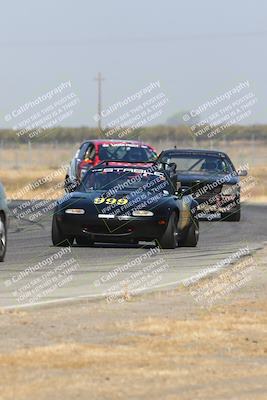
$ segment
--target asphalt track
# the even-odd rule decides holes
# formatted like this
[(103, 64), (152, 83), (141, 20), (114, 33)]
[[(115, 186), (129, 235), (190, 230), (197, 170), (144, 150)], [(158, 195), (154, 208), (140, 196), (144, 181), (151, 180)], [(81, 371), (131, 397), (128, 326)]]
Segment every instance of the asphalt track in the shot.
[(259, 205), (243, 205), (243, 212), (241, 222), (200, 221), (200, 239), (197, 248), (181, 248), (156, 252), (155, 245), (143, 243), (139, 245), (97, 244), (93, 247), (82, 247), (74, 246), (70, 249), (56, 248), (51, 245), (51, 212), (45, 212), (41, 216), (30, 221), (28, 215), (18, 219), (13, 211), (21, 202), (11, 204), (11, 214), (8, 241), (8, 248), (5, 262), (0, 264), (0, 308), (7, 308), (27, 307), (33, 304), (48, 304), (75, 300), (84, 298), (93, 299), (106, 297), (110, 300), (120, 301), (121, 295), (127, 296), (131, 293), (175, 287), (185, 279), (192, 277), (209, 267), (213, 267), (234, 254), (241, 248), (249, 247), (251, 253), (262, 247), (266, 237), (266, 224), (267, 206)]

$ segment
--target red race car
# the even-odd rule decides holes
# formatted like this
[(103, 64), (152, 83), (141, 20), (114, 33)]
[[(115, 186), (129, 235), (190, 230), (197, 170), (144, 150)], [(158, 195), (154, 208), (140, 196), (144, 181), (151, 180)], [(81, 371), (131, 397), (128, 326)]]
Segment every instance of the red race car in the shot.
[(141, 162), (152, 161), (157, 158), (157, 154), (154, 148), (151, 146), (138, 141), (116, 140), (87, 140), (82, 143), (71, 162), (65, 178), (65, 184), (68, 185), (77, 180), (81, 180), (87, 170), (105, 160), (114, 160), (118, 161), (121, 160), (122, 164), (129, 162)]

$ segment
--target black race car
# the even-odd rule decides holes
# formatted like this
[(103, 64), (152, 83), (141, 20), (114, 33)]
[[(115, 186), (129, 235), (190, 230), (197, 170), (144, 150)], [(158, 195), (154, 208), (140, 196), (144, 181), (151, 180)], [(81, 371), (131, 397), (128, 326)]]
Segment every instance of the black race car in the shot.
[(175, 165), (177, 182), (188, 188), (193, 198), (198, 202), (199, 218), (205, 218), (212, 219), (216, 217), (229, 221), (239, 221), (241, 216), (240, 195), (240, 180), (239, 176), (247, 176), (247, 170), (236, 171), (234, 166), (229, 157), (224, 153), (220, 151), (192, 149), (171, 149), (162, 151), (159, 157), (159, 161)]
[(98, 242), (138, 243), (138, 241), (157, 241), (162, 248), (174, 248), (178, 246), (196, 246), (198, 241), (199, 229), (197, 213), (191, 211), (196, 209), (197, 204), (191, 196), (181, 187), (177, 193), (172, 183), (173, 177), (159, 164), (154, 162), (135, 165), (130, 163), (123, 165), (115, 161), (105, 161), (94, 167), (86, 173), (81, 183), (77, 183), (77, 187), (72, 187), (72, 192), (66, 194), (64, 198), (58, 201), (53, 214), (52, 231), (52, 241), (55, 246), (63, 246), (72, 245), (75, 239), (78, 245), (86, 246)]

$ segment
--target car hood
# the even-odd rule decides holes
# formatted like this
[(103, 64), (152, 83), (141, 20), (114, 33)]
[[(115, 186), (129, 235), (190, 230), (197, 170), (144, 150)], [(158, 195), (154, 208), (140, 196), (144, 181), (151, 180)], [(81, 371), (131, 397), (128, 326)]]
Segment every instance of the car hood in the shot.
[(234, 176), (230, 174), (223, 174), (203, 172), (194, 172), (186, 171), (180, 172), (179, 170), (176, 175), (177, 175), (177, 179), (182, 185), (187, 186), (191, 186), (192, 183), (199, 183), (201, 184), (212, 183), (216, 181), (222, 184), (236, 184), (240, 181), (238, 176)]

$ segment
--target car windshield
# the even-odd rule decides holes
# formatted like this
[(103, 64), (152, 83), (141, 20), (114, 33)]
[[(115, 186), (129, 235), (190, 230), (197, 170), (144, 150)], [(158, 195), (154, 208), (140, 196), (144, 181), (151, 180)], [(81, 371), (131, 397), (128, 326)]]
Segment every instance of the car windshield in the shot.
[(147, 146), (137, 145), (126, 145), (102, 144), (99, 149), (99, 156), (100, 160), (119, 160), (132, 162), (151, 161), (155, 160), (157, 157), (156, 153), (152, 149)]
[(205, 172), (225, 174), (230, 173), (234, 170), (231, 165), (226, 158), (223, 158), (219, 156), (214, 155), (200, 154), (186, 154), (180, 153), (182, 154), (172, 154), (164, 156), (162, 159), (163, 162), (174, 162), (177, 166), (176, 170), (184, 172), (185, 171), (200, 172)]
[(143, 169), (131, 168), (123, 168), (125, 167), (115, 168), (108, 167), (106, 168), (98, 168), (90, 170), (85, 176), (82, 182), (82, 189), (86, 192), (97, 190), (104, 191), (114, 190), (119, 191), (132, 191), (138, 189), (141, 191), (156, 191), (160, 184), (160, 190), (170, 190), (169, 182), (165, 177), (164, 173), (156, 171), (157, 172), (149, 172)]

